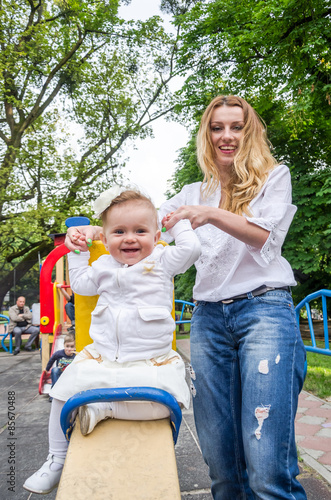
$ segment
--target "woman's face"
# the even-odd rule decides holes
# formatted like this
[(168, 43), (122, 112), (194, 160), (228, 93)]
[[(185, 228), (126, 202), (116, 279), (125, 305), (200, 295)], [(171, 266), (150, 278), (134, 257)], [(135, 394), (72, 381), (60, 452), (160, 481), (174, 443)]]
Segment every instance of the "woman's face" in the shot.
[(244, 122), (244, 113), (242, 108), (238, 106), (227, 106), (226, 105), (215, 108), (211, 116), (210, 126), (211, 134), (211, 140), (214, 147), (216, 161), (216, 166), (223, 171), (228, 169), (233, 164), (234, 158), (238, 151), (240, 140), (243, 134)]

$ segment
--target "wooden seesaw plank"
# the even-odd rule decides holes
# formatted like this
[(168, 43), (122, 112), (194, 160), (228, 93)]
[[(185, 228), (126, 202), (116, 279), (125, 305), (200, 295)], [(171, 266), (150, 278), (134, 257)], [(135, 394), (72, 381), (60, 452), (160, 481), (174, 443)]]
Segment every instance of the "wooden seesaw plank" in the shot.
[(81, 436), (78, 417), (72, 434), (56, 500), (67, 500), (73, 498), (77, 500), (129, 500), (176, 500), (181, 498), (172, 433), (169, 419), (146, 421), (132, 421), (111, 419), (100, 422), (89, 436)]

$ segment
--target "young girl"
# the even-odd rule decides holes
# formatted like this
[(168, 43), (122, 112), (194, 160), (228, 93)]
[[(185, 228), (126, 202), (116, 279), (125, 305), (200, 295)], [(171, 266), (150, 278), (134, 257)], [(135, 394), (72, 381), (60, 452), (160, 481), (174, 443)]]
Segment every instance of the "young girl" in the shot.
[[(185, 379), (185, 366), (179, 355), (171, 349), (173, 332), (175, 325), (171, 314), (173, 299), (173, 276), (185, 272), (200, 255), (200, 245), (188, 221), (182, 221), (170, 230), (177, 246), (157, 245), (161, 233), (158, 227), (156, 210), (149, 198), (134, 190), (126, 190), (118, 194), (118, 190), (107, 190), (96, 202), (104, 225), (99, 236), (110, 255), (102, 255), (92, 266), (88, 266), (89, 252), (69, 253), (70, 284), (74, 292), (83, 295), (99, 295), (98, 303), (92, 314), (90, 335), (94, 342), (79, 353), (51, 390), (50, 394), (53, 398), (49, 426), (49, 453), (47, 460), (39, 470), (26, 480), (24, 488), (35, 493), (46, 494), (58, 485), (66, 454), (67, 442), (60, 426), (60, 415), (64, 402), (79, 391), (101, 387), (147, 386), (160, 388), (169, 392), (184, 406), (188, 408), (190, 396)], [(119, 402), (87, 405), (79, 410), (82, 434), (89, 434), (100, 420), (107, 418), (143, 420), (164, 418), (170, 414), (163, 405), (147, 402)], [(80, 239), (78, 229), (75, 238)]]

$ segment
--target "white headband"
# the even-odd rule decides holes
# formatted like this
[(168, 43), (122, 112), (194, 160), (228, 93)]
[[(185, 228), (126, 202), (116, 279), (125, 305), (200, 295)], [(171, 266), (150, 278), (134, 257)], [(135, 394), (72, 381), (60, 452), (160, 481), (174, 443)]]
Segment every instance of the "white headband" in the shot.
[(118, 196), (123, 192), (130, 189), (138, 192), (149, 198), (148, 194), (145, 194), (143, 190), (138, 186), (132, 184), (125, 186), (121, 186), (114, 184), (111, 188), (101, 193), (99, 197), (95, 200), (93, 204), (94, 216), (99, 218), (103, 211), (107, 209), (110, 205), (113, 199), (114, 199)]
[(127, 187), (121, 186), (115, 184), (109, 189), (100, 194), (100, 196), (95, 200), (93, 205), (94, 215), (96, 217), (100, 217), (101, 213), (109, 207), (113, 199), (120, 195), (122, 192), (128, 189)]

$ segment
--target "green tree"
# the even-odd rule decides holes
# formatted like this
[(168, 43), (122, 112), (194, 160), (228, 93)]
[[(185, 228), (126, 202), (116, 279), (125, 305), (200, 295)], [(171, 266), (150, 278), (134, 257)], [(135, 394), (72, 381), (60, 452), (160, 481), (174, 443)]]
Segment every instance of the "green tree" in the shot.
[[(181, 60), (185, 73), (189, 67), (193, 69), (185, 85), (185, 96), (199, 105), (201, 95), (214, 91), (216, 85), (221, 89), (225, 82), (229, 87), (242, 95), (253, 96), (262, 94), (267, 98), (280, 98), (297, 103), (299, 111), (305, 101), (314, 101), (317, 96), (328, 105), (330, 101), (331, 85), (330, 76), (331, 72), (330, 49), (331, 7), (327, 0), (308, 1), (304, 0), (271, 0), (267, 2), (251, 0), (216, 0), (212, 2), (198, 2), (189, 12), (177, 17), (177, 22), (183, 24), (183, 33), (180, 51)], [(207, 85), (205, 92), (202, 85)]]
[[(13, 0), (0, 3), (0, 105), (0, 219), (2, 226), (0, 246), (0, 304), (7, 290), (12, 287), (14, 271), (18, 282), (40, 255), (45, 256), (52, 246), (47, 234), (63, 231), (63, 221), (67, 216), (81, 212), (91, 216), (90, 202), (98, 191), (120, 176), (120, 168), (125, 162), (125, 144), (132, 148), (133, 138), (142, 138), (152, 133), (150, 123), (173, 110), (175, 102), (169, 89), (169, 83), (178, 72), (175, 65), (179, 30), (173, 35), (165, 32), (160, 18), (156, 16), (144, 22), (125, 22), (117, 16), (119, 0), (101, 0), (90, 2), (78, 2), (74, 0)], [(70, 139), (70, 131), (79, 128), (81, 139)]]
[(284, 255), (290, 262), (294, 270), (299, 286), (294, 289), (294, 295), (297, 302), (307, 294), (322, 288), (331, 288), (331, 227), (329, 214), (331, 203), (331, 177), (330, 173), (331, 157), (331, 150), (330, 146), (331, 134), (330, 118), (327, 118), (322, 106), (317, 107), (310, 112), (308, 119), (296, 119), (297, 123), (293, 123), (294, 113), (288, 106), (279, 102), (264, 116), (270, 125), (269, 134), (275, 149), (275, 154), (279, 161), (283, 162), (290, 166), (292, 176), (293, 196), (293, 202), (298, 208), (284, 245)]

